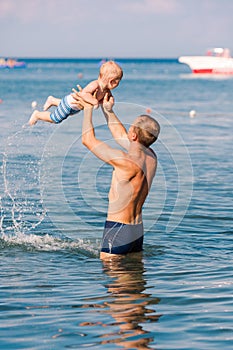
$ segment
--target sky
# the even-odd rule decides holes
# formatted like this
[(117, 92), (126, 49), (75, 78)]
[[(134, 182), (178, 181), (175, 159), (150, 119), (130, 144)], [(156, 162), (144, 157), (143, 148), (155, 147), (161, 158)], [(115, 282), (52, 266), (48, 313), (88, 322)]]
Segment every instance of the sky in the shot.
[(40, 57), (82, 58), (91, 57), (112, 58), (129, 57), (150, 58), (175, 58), (181, 55), (199, 55), (204, 54), (207, 48), (216, 47), (229, 47), (233, 55), (233, 0), (67, 0), (0, 0), (0, 57)]

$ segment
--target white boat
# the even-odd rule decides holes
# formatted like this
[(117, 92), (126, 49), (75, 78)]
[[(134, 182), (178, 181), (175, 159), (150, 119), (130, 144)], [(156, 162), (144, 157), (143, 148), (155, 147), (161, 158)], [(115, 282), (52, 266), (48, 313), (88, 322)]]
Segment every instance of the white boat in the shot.
[(183, 63), (189, 66), (193, 73), (198, 74), (233, 74), (233, 59), (230, 54), (230, 50), (227, 48), (214, 48), (207, 51), (205, 56), (180, 56), (178, 60), (181, 63)]

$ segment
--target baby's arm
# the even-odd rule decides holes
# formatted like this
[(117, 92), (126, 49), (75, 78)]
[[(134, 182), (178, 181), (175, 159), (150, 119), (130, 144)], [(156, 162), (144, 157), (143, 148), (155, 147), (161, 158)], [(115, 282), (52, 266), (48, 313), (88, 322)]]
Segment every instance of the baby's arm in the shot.
[(96, 91), (97, 93), (98, 87), (99, 89), (99, 84), (97, 80), (90, 82), (81, 92), (80, 90), (80, 95), (83, 99), (84, 101), (89, 103), (95, 106), (98, 106), (99, 103), (96, 97), (93, 96)]

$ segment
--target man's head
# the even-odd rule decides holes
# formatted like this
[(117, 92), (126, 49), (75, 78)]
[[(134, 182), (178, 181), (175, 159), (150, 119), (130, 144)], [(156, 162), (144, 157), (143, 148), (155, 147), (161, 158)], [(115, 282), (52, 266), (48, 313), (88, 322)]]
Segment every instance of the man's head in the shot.
[(99, 78), (107, 85), (109, 89), (113, 89), (118, 86), (119, 83), (123, 76), (123, 71), (122, 69), (116, 62), (112, 61), (108, 61), (101, 65), (99, 74)]
[(160, 130), (160, 126), (158, 122), (155, 119), (148, 115), (139, 115), (141, 116), (137, 117), (131, 126), (128, 134), (130, 141), (136, 141), (136, 140), (143, 145), (148, 148), (149, 146), (157, 140)]

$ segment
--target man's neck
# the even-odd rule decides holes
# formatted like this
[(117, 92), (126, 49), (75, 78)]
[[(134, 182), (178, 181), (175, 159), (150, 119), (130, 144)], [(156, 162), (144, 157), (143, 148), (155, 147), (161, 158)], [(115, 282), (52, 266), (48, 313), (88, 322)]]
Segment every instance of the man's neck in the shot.
[(130, 144), (128, 152), (129, 155), (139, 155), (142, 153), (140, 152), (145, 152), (145, 147), (137, 141), (131, 141)]

